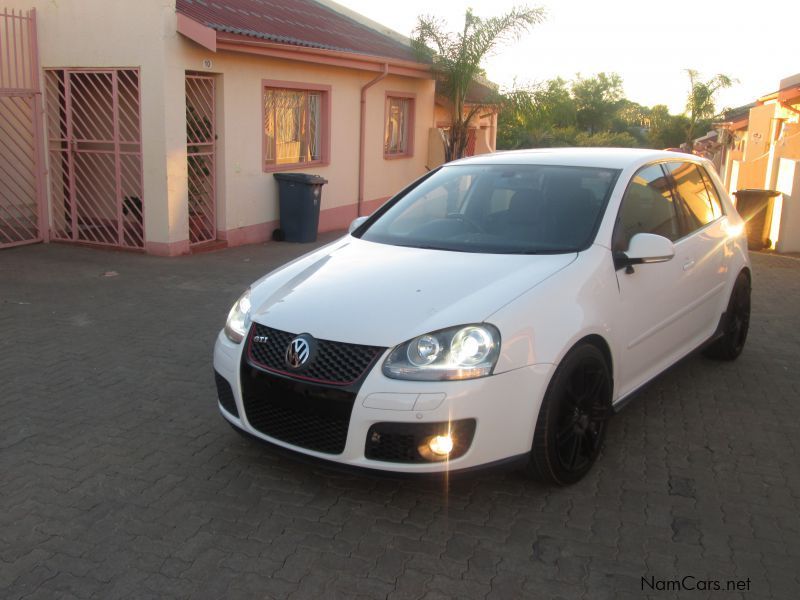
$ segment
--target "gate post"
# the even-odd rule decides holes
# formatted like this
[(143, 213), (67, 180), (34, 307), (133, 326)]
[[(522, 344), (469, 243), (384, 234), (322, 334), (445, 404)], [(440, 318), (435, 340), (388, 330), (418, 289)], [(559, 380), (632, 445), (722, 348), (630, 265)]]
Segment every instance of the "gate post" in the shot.
[(38, 45), (37, 13), (34, 7), (30, 10), (29, 31), (29, 44), (31, 76), (31, 81), (34, 88), (33, 101), (34, 153), (35, 168), (36, 170), (35, 185), (38, 207), (38, 223), (40, 236), (45, 244), (50, 241), (50, 228), (49, 209), (46, 192), (46, 181), (47, 173), (44, 154), (44, 129), (43, 122), (44, 118), (42, 89), (40, 81)]

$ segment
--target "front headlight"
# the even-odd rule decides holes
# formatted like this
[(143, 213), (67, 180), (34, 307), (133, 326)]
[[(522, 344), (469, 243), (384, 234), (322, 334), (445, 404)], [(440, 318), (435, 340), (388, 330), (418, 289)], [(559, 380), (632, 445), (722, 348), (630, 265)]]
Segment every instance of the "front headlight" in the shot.
[(491, 374), (499, 355), (500, 343), (500, 334), (496, 327), (488, 324), (478, 324), (450, 328), (430, 333), (417, 337), (394, 348), (383, 364), (383, 373), (389, 378), (427, 381), (472, 379), (487, 376)]
[(250, 324), (250, 312), (251, 308), (250, 299), (250, 291), (248, 288), (240, 297), (233, 306), (228, 315), (224, 330), (226, 335), (233, 343), (240, 343), (246, 334)]

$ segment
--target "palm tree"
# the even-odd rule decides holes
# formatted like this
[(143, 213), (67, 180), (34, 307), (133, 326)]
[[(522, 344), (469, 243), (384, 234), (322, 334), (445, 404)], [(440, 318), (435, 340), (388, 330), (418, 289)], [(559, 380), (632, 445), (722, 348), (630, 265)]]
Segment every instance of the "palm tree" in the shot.
[(690, 82), (690, 90), (687, 97), (686, 112), (689, 119), (686, 142), (691, 145), (697, 123), (702, 120), (711, 118), (716, 114), (715, 97), (719, 90), (731, 87), (737, 80), (725, 74), (718, 74), (707, 81), (701, 80), (698, 71), (691, 69), (686, 69)]
[(430, 16), (420, 16), (414, 32), (413, 44), (422, 57), (430, 61), (442, 95), (448, 102), (452, 119), (450, 129), (443, 134), (446, 162), (464, 156), (468, 139), (469, 122), (491, 102), (491, 98), (472, 105), (465, 111), (467, 92), (471, 83), (484, 74), (480, 62), (500, 44), (516, 39), (531, 26), (543, 20), (545, 11), (541, 8), (518, 7), (501, 16), (484, 19), (473, 14), (472, 9), (467, 9), (463, 30), (457, 33), (446, 32), (442, 21)]

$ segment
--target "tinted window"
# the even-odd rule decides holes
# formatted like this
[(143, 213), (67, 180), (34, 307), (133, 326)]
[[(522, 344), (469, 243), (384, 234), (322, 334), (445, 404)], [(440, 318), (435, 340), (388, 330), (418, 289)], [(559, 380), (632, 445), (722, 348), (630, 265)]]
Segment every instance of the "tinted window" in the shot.
[(700, 167), (701, 172), (707, 189), (709, 200), (711, 204), (713, 214), (715, 219), (721, 217), (724, 213), (721, 200), (713, 183), (711, 178), (706, 170)]
[(719, 208), (716, 215), (710, 196), (699, 167), (693, 163), (685, 162), (673, 162), (666, 165), (674, 180), (677, 192), (682, 201), (682, 210), (687, 234), (700, 228), (718, 218), (722, 214)]
[(395, 201), (374, 220), (360, 236), (366, 240), (381, 243), (467, 252), (506, 253), (553, 253), (577, 251), (589, 246), (618, 173), (615, 169), (542, 165), (446, 165)]
[(674, 241), (681, 237), (681, 229), (675, 202), (672, 195), (669, 181), (660, 165), (653, 165), (642, 169), (634, 175), (624, 195), (617, 221), (614, 237), (614, 250), (627, 250), (631, 238), (638, 233), (650, 233), (660, 235)]

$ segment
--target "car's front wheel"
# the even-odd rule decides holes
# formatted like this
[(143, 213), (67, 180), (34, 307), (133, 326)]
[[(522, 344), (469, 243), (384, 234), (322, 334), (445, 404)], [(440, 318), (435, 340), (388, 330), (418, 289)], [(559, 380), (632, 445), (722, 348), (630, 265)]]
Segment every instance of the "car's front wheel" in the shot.
[(567, 485), (577, 482), (590, 470), (599, 454), (606, 431), (606, 422), (611, 413), (612, 377), (604, 355), (596, 346), (587, 343), (576, 346), (568, 353), (557, 368), (544, 397), (536, 425), (528, 468), (530, 474), (538, 480), (559, 485)]

